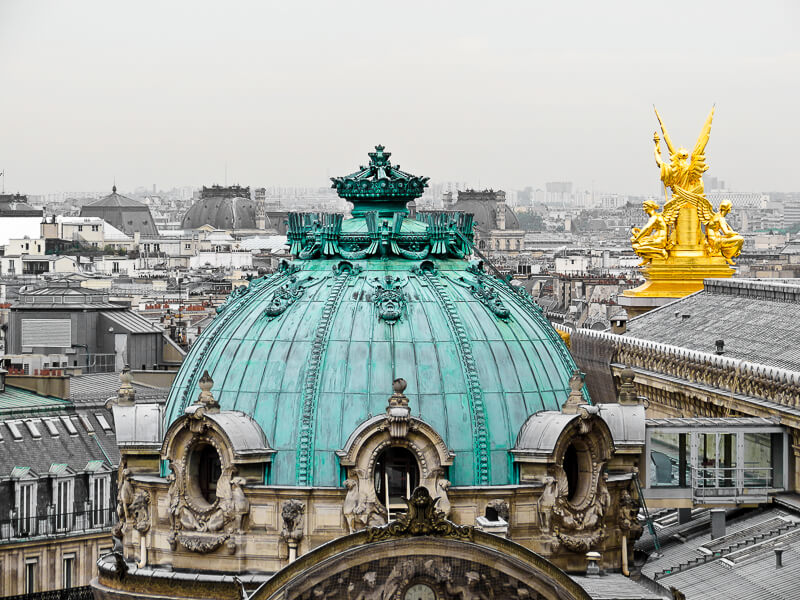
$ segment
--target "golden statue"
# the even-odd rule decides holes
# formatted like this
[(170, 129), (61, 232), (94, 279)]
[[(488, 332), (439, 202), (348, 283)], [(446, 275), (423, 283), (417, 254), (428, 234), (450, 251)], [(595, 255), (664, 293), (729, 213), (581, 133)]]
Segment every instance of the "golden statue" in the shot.
[[(643, 228), (632, 228), (630, 241), (633, 249), (642, 259), (641, 267), (647, 281), (644, 285), (624, 293), (625, 297), (676, 298), (703, 289), (703, 279), (711, 277), (731, 277), (733, 260), (741, 251), (743, 239), (727, 222), (726, 217), (731, 209), (730, 201), (723, 201), (716, 213), (705, 195), (702, 177), (709, 167), (706, 162), (705, 151), (709, 139), (714, 112), (712, 107), (691, 153), (685, 148), (674, 145), (657, 110), (656, 115), (669, 155), (669, 161), (663, 159), (658, 132), (654, 133), (654, 156), (665, 190), (665, 204), (660, 214), (658, 204), (652, 200), (645, 201), (642, 206), (649, 219)], [(645, 305), (637, 303), (637, 310)]]
[(650, 217), (644, 228), (632, 228), (631, 244), (635, 252), (644, 259), (640, 266), (648, 264), (655, 258), (667, 259), (666, 247), (668, 242), (667, 232), (667, 226), (662, 214), (658, 212), (658, 204), (651, 200), (646, 200), (643, 204), (643, 209)]
[(732, 208), (732, 203), (728, 200), (723, 200), (719, 206), (719, 211), (714, 214), (711, 219), (706, 225), (707, 248), (710, 256), (715, 256), (720, 255), (724, 257), (728, 264), (735, 264), (732, 259), (740, 254), (744, 241), (742, 236), (732, 229), (725, 218)]

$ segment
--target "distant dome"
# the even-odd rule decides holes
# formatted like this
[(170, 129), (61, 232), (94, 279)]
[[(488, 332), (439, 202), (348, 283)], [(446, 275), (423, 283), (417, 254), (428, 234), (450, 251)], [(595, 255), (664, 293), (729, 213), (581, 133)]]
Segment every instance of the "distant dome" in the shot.
[[(467, 198), (459, 197), (457, 201), (450, 207), (453, 210), (462, 211), (473, 215), (476, 228), (486, 231), (498, 228), (497, 221), (498, 203), (492, 200)], [(519, 219), (509, 206), (503, 203), (502, 208), (505, 218), (505, 229), (512, 230), (517, 230), (521, 229)]]
[(145, 204), (117, 193), (115, 184), (111, 194), (82, 207), (80, 213), (80, 217), (99, 217), (116, 228), (128, 235), (132, 235), (137, 232), (144, 236), (158, 236), (158, 231), (149, 208)]
[(212, 394), (224, 410), (237, 410), (254, 417), (274, 450), (267, 483), (274, 485), (340, 486), (343, 479), (337, 454), (360, 424), (385, 411), (395, 377), (406, 379), (411, 412), (435, 429), (455, 455), (447, 477), (455, 485), (503, 485), (516, 483), (509, 452), (528, 416), (543, 410), (558, 410), (570, 394), (569, 379), (576, 367), (564, 343), (525, 290), (515, 289), (465, 259), (472, 249), (472, 217), (457, 213), (424, 214), (421, 221), (404, 217), (404, 202), (419, 196), (427, 182), (391, 167), (380, 146), (367, 169), (333, 182), (341, 196), (355, 203), (355, 219), (329, 214), (289, 214), (288, 240), (297, 259), (276, 273), (234, 291), (195, 343), (175, 378), (166, 406), (165, 426), (172, 424), (197, 397), (198, 382), (206, 369), (214, 380)]
[(200, 196), (189, 209), (183, 218), (182, 229), (194, 229), (206, 225), (210, 225), (217, 229), (229, 230), (238, 229), (257, 229), (256, 222), (257, 203), (249, 197), (250, 191), (248, 187), (233, 186), (229, 187), (213, 186), (209, 188), (203, 187)]

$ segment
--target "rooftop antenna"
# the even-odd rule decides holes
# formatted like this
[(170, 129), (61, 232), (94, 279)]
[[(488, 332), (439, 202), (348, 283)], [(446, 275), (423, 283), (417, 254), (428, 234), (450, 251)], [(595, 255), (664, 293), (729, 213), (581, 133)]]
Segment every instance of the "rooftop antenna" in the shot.
[(225, 163), (224, 180), (224, 184), (226, 188), (227, 186), (227, 160)]
[(2, 171), (0, 171), (0, 178), (1, 176), (3, 180), (2, 187), (2, 192), (4, 195), (5, 191), (5, 183), (4, 170)]

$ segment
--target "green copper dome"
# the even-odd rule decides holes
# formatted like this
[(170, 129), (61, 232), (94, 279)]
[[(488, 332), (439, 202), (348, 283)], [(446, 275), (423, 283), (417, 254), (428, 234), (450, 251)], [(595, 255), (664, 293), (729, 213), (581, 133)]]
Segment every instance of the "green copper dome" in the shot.
[[(541, 410), (558, 410), (569, 394), (569, 379), (575, 366), (564, 344), (526, 292), (484, 272), (481, 263), (465, 260), (472, 250), (472, 222), (468, 214), (428, 213), (413, 221), (401, 211), (382, 212), (398, 200), (398, 177), (379, 146), (374, 154), (384, 163), (365, 177), (363, 171), (357, 181), (379, 190), (382, 177), (394, 182), (390, 197), (364, 196), (370, 209), (347, 221), (340, 215), (290, 214), (289, 242), (297, 260), (275, 273), (234, 291), (192, 348), (172, 385), (166, 408), (166, 425), (173, 423), (196, 398), (198, 381), (206, 369), (215, 381), (211, 391), (223, 410), (238, 410), (252, 416), (262, 428), (275, 452), (266, 483), (275, 485), (339, 486), (343, 478), (336, 454), (361, 422), (385, 411), (395, 377), (405, 378), (412, 412), (436, 429), (456, 456), (448, 476), (454, 485), (514, 484), (510, 450), (527, 417)], [(427, 179), (402, 174), (424, 187)], [(333, 185), (341, 190), (348, 178), (336, 178)], [(359, 210), (361, 198), (349, 196)]]

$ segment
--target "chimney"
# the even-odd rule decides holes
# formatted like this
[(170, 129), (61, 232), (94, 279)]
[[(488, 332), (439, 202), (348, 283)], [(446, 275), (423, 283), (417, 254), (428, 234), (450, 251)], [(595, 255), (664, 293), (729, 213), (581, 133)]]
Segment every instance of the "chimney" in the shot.
[(723, 355), (724, 353), (724, 340), (720, 339), (715, 341), (715, 351), (717, 355)]
[(783, 553), (786, 549), (786, 548), (783, 544), (779, 544), (774, 547), (774, 549), (776, 560), (776, 568), (783, 568), (783, 563), (782, 559)]
[(726, 511), (722, 508), (715, 508), (710, 510), (711, 518), (711, 540), (725, 536), (726, 532)]
[(599, 552), (592, 551), (586, 553), (587, 562), (586, 577), (600, 577), (600, 571), (599, 562), (602, 558)]
[(627, 315), (621, 314), (614, 317), (611, 321), (611, 329), (612, 333), (621, 335), (626, 333), (627, 327)]

